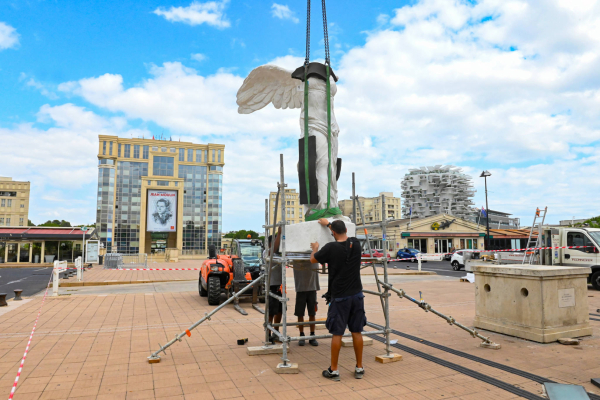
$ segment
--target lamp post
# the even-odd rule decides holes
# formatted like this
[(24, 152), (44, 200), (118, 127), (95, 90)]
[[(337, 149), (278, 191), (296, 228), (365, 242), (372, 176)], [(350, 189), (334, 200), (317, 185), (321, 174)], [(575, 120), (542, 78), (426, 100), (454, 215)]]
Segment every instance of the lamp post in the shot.
[(85, 249), (85, 234), (87, 230), (87, 227), (83, 226), (81, 228), (83, 236), (82, 237), (82, 267), (84, 262), (85, 264), (85, 257), (84, 259)]
[(480, 177), (484, 177), (485, 185), (486, 210), (486, 238), (484, 248), (485, 246), (484, 250), (488, 250), (489, 248), (489, 209), (488, 205), (487, 186), (487, 177), (491, 176), (490, 172), (486, 170), (485, 170), (481, 173)]

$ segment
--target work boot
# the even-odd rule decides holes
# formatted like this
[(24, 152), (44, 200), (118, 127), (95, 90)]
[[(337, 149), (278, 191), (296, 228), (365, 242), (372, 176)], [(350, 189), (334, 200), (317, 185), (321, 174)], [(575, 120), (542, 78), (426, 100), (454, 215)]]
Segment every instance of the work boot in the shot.
[(364, 376), (364, 368), (358, 368), (356, 365), (355, 367), (355, 378), (358, 379), (362, 379)]
[[(319, 344), (317, 340), (313, 338), (309, 340), (309, 344), (312, 346), (318, 346)], [(312, 332), (311, 331), (310, 336), (315, 336), (315, 334), (316, 333)]]
[[(299, 340), (299, 346), (305, 346), (305, 341), (306, 340), (303, 339)], [(305, 336), (304, 332), (301, 332), (300, 335), (302, 337), (304, 337)]]
[(332, 371), (330, 366), (328, 369), (323, 371), (322, 373), (323, 377), (324, 377), (333, 381), (340, 381), (340, 378), (339, 371)]

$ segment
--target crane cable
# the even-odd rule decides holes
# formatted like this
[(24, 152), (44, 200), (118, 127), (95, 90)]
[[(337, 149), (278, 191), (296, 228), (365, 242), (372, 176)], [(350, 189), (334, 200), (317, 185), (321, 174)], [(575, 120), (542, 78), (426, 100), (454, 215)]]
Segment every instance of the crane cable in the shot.
[[(310, 221), (330, 216), (343, 214), (338, 207), (330, 208), (330, 198), (332, 173), (331, 156), (331, 99), (330, 76), (330, 58), (327, 21), (326, 12), (326, 0), (322, 0), (322, 15), (324, 34), (325, 60), (325, 65), (327, 73), (326, 87), (327, 105), (328, 157), (328, 174), (327, 197), (327, 207), (323, 210), (311, 210), (314, 212), (305, 216), (305, 221)], [(304, 150), (305, 182), (307, 197), (307, 203), (310, 204), (309, 169), (308, 144), (309, 131), (308, 126), (308, 94), (309, 90), (308, 77), (308, 68), (310, 61), (310, 24), (311, 0), (307, 0), (307, 17), (306, 40), (306, 54), (304, 68)]]

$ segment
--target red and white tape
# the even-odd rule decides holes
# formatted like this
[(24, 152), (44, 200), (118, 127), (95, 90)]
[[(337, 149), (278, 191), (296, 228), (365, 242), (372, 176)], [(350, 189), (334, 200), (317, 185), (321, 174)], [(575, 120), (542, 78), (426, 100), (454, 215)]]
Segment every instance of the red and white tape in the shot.
[(122, 268), (117, 270), (121, 271), (192, 271), (201, 270), (201, 268)]
[(8, 399), (12, 400), (17, 387), (18, 382), (21, 375), (26, 358), (30, 349), (31, 342), (36, 329), (37, 324), (41, 314), (43, 306), (45, 302), (49, 288), (50, 283), (52, 279), (52, 274), (50, 274), (50, 278), (47, 285), (46, 290), (43, 297), (42, 302), (35, 321), (22, 359), (12, 388)]

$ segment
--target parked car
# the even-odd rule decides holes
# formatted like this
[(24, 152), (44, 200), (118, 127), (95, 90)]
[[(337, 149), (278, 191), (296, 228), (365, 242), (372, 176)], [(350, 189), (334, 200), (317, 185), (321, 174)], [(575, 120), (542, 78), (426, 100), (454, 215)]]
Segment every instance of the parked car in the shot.
[[(373, 257), (384, 257), (383, 250), (379, 249), (372, 249), (373, 253)], [(362, 257), (371, 257), (371, 256), (367, 250), (363, 250)], [(389, 254), (387, 256), (389, 260), (391, 258)]]
[(447, 261), (451, 261), (452, 256), (458, 251), (456, 250), (453, 251), (445, 254), (444, 255), (444, 260)]
[(464, 252), (461, 250), (454, 252), (451, 257), (451, 261), (452, 269), (455, 271), (459, 271), (460, 269), (465, 267), (464, 262)]
[[(397, 253), (397, 258), (400, 259), (410, 259), (411, 262), (417, 262), (417, 258), (416, 260), (417, 255), (421, 253), (420, 251), (413, 248), (403, 248), (405, 249), (400, 249)], [(426, 260), (422, 260), (422, 262), (427, 262)]]

